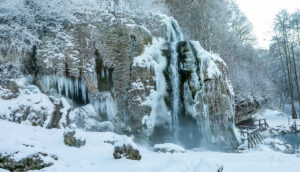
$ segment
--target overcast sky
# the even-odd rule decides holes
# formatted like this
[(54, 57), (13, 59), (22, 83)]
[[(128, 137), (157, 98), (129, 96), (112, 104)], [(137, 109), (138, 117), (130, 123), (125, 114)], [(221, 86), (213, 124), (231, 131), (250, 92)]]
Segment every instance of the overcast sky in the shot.
[(286, 9), (290, 12), (292, 12), (296, 10), (296, 9), (300, 9), (300, 0), (234, 0), (239, 4), (241, 11), (243, 11), (253, 25), (254, 27), (254, 32), (256, 36), (258, 39), (258, 47), (263, 48), (268, 48), (269, 46), (270, 40), (272, 36), (272, 25), (275, 15), (282, 9)]

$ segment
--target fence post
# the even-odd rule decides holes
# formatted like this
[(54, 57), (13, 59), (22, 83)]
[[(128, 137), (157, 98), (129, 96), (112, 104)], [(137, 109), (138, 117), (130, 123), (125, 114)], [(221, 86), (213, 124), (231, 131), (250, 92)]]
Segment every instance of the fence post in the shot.
[(250, 140), (249, 133), (247, 131), (247, 135), (248, 145), (248, 149), (250, 149)]

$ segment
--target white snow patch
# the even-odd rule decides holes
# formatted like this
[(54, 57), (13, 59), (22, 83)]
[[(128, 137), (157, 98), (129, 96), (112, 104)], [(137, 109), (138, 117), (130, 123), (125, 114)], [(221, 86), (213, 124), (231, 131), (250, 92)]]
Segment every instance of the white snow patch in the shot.
[(137, 81), (132, 83), (132, 88), (135, 90), (144, 90), (145, 89), (144, 86), (143, 82), (139, 79)]
[[(64, 144), (62, 135), (65, 130), (57, 129), (47, 129), (17, 124), (6, 121), (0, 120), (0, 141), (3, 146), (0, 147), (0, 153), (11, 153), (16, 151), (20, 151), (20, 155), (24, 156), (41, 151), (50, 154), (58, 155), (58, 161), (54, 161), (54, 165), (42, 170), (48, 172), (62, 171), (67, 172), (79, 172), (86, 171), (90, 172), (105, 171), (110, 171), (114, 172), (121, 171), (127, 172), (136, 171), (150, 172), (154, 171), (175, 172), (192, 172), (194, 171), (215, 172), (219, 167), (224, 166), (224, 172), (286, 172), (298, 172), (300, 168), (300, 159), (293, 155), (285, 154), (273, 151), (265, 146), (260, 146), (253, 150), (243, 153), (200, 152), (188, 151), (183, 154), (164, 154), (154, 152), (140, 145), (136, 145), (140, 152), (142, 157), (141, 161), (134, 161), (125, 159), (117, 160), (113, 158), (114, 145), (104, 142), (110, 140), (117, 140), (119, 145), (123, 143), (132, 144), (132, 138), (127, 137), (108, 132), (88, 132), (80, 131), (83, 136), (86, 140), (86, 145), (80, 148), (69, 147)], [(34, 147), (27, 147), (22, 144), (32, 145)]]
[(219, 60), (219, 56), (218, 58), (217, 55), (212, 54), (204, 50), (198, 41), (190, 41), (193, 45), (198, 51), (197, 52), (197, 58), (206, 65), (203, 66), (207, 66), (207, 77), (210, 79), (214, 79), (214, 77), (218, 77), (222, 74), (221, 73), (218, 67), (214, 61), (215, 60)]

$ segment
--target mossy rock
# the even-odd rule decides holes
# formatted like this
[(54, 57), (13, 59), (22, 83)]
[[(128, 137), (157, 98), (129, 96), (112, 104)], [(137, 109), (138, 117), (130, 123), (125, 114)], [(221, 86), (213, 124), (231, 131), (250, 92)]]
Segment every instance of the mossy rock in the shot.
[[(40, 157), (44, 156), (44, 157), (48, 156), (48, 154), (40, 152), (29, 156), (18, 161), (16, 161), (13, 157), (13, 155), (19, 153), (17, 152), (13, 154), (4, 155), (0, 154), (0, 168), (15, 172), (23, 172), (31, 170), (40, 170), (47, 167), (51, 166), (54, 164), (51, 162), (47, 162), (49, 163), (44, 162), (42, 158)], [(57, 156), (51, 155), (50, 157), (54, 160), (58, 160)]]
[(117, 146), (114, 148), (114, 152), (113, 155), (115, 159), (121, 159), (123, 157), (127, 158), (125, 159), (136, 160), (141, 160), (141, 156), (139, 152), (139, 150), (135, 149), (130, 145), (124, 145), (121, 147), (122, 146)]

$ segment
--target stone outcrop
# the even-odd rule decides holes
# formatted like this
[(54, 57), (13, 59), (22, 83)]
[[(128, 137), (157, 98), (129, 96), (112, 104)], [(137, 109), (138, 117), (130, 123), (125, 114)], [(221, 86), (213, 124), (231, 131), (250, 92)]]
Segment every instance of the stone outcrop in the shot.
[(237, 94), (235, 97), (235, 123), (237, 124), (243, 121), (247, 121), (248, 120), (263, 107), (267, 100), (263, 97), (259, 95), (252, 94), (247, 96), (242, 96), (244, 95)]

